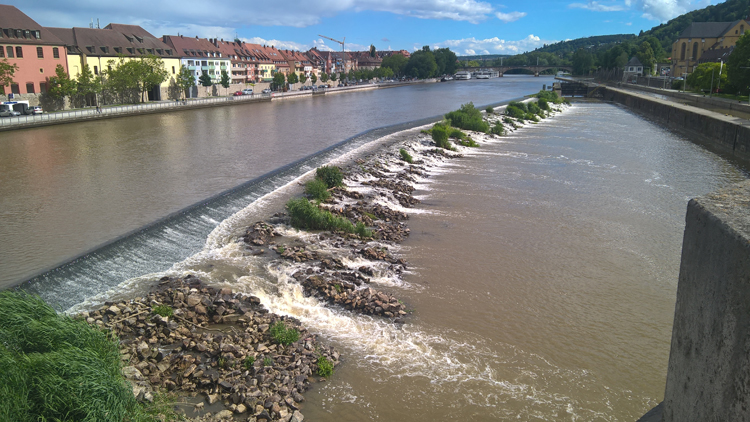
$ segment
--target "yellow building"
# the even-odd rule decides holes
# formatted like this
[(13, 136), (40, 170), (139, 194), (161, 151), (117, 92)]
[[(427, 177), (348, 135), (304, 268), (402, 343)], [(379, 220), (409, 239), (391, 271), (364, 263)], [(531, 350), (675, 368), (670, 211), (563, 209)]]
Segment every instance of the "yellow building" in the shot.
[(672, 56), (673, 75), (677, 76), (691, 73), (701, 60), (702, 56), (708, 51), (728, 49), (735, 46), (738, 39), (743, 35), (749, 24), (745, 19), (733, 22), (694, 22), (680, 34), (679, 38), (673, 43)]
[(96, 76), (101, 76), (103, 71), (109, 69), (110, 61), (119, 62), (120, 57), (127, 61), (150, 55), (161, 58), (169, 75), (168, 80), (147, 94), (150, 101), (157, 101), (168, 97), (167, 91), (171, 78), (175, 78), (180, 70), (180, 60), (174, 49), (149, 33), (138, 25), (111, 24), (102, 29), (94, 28), (46, 28), (65, 43), (67, 51), (69, 77), (76, 78), (80, 73), (84, 64), (88, 65), (91, 72)]

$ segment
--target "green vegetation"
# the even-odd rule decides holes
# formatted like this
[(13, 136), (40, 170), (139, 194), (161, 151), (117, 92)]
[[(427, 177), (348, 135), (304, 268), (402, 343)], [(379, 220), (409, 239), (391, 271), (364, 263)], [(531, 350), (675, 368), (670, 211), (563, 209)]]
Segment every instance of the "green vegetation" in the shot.
[(328, 187), (325, 181), (317, 178), (307, 182), (305, 186), (305, 194), (314, 199), (318, 201), (323, 202), (330, 198), (330, 193), (327, 189)]
[(431, 131), (432, 138), (436, 144), (439, 148), (448, 149), (452, 149), (448, 139), (449, 138), (448, 127), (444, 124), (439, 123), (434, 125)]
[(559, 97), (554, 91), (543, 91), (538, 92), (535, 96), (540, 100), (544, 100), (549, 103), (560, 104), (564, 103), (564, 99)]
[(356, 227), (347, 219), (340, 217), (334, 215), (328, 211), (320, 208), (316, 205), (304, 198), (290, 199), (286, 205), (288, 211), (291, 218), (291, 225), (297, 228), (313, 230), (319, 230), (342, 231), (348, 233), (355, 233), (362, 237), (371, 237), (371, 231), (366, 228), (363, 223), (358, 223)]
[(473, 103), (470, 102), (466, 104), (463, 104), (459, 110), (453, 111), (446, 114), (445, 118), (449, 121), (451, 126), (466, 130), (470, 130), (485, 133), (489, 132), (489, 125), (483, 120), (481, 112), (474, 107)]
[(485, 111), (486, 111), (487, 114), (493, 114), (494, 112), (494, 108), (490, 106), (488, 106)]
[(413, 159), (409, 152), (403, 148), (402, 147), (399, 151), (401, 158), (408, 163), (412, 164), (413, 163)]
[(282, 254), (284, 253), (286, 249), (285, 248), (283, 245), (279, 245), (276, 250), (278, 252), (276, 253)]
[(217, 366), (221, 368), (227, 368), (227, 359), (223, 357), (219, 357), (217, 360)]
[(333, 373), (334, 367), (333, 363), (324, 356), (318, 356), (317, 364), (318, 368), (317, 372), (319, 376), (330, 377)]
[[(695, 68), (692, 73), (688, 75), (687, 80), (688, 85), (693, 89), (706, 91), (710, 91), (713, 84), (713, 88), (720, 86), (726, 87), (728, 82), (729, 64), (727, 64), (728, 69), (719, 76), (720, 67), (720, 63), (702, 63)], [(744, 73), (747, 70), (741, 69)]]
[(270, 333), (274, 341), (280, 344), (284, 345), (288, 345), (293, 343), (299, 340), (300, 335), (299, 331), (293, 328), (288, 328), (283, 321), (277, 321), (270, 329)]
[(21, 422), (44, 421), (119, 421), (143, 416), (143, 410), (137, 403), (129, 386), (120, 374), (120, 357), (117, 338), (92, 328), (86, 322), (59, 315), (39, 298), (23, 293), (12, 291), (0, 292), (0, 420)]
[[(523, 122), (525, 119), (526, 114), (525, 105), (522, 103), (510, 103), (506, 108), (505, 113), (506, 115)], [(521, 104), (520, 105), (515, 104)]]
[(316, 170), (316, 178), (325, 182), (328, 188), (331, 188), (343, 185), (343, 174), (339, 168), (335, 166), (322, 166)]
[(537, 102), (538, 107), (543, 110), (548, 111), (550, 111), (550, 107), (548, 102), (547, 100), (543, 98), (539, 98)]
[(163, 317), (171, 317), (173, 314), (173, 308), (167, 305), (158, 305), (152, 308), (152, 310), (154, 313)]
[(354, 233), (356, 234), (362, 238), (371, 238), (372, 236), (372, 231), (365, 226), (363, 222), (358, 222), (355, 226)]
[(335, 284), (334, 287), (336, 289), (337, 293), (341, 293), (343, 290), (341, 285), (339, 284)]
[(246, 356), (244, 360), (243, 359), (243, 364), (244, 368), (248, 370), (252, 368), (255, 362), (255, 357), (253, 356)]
[(273, 366), (273, 361), (271, 357), (266, 356), (263, 360), (263, 366)]
[(503, 125), (499, 121), (495, 123), (495, 125), (491, 128), (490, 132), (491, 134), (501, 136), (505, 135), (505, 129)]

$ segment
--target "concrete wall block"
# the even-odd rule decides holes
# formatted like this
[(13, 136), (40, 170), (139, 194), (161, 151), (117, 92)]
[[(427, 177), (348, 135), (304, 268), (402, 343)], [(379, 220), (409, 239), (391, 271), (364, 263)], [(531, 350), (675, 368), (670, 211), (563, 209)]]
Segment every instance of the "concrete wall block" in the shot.
[(750, 303), (750, 180), (690, 201), (687, 212), (672, 339), (664, 401), (664, 422), (715, 421), (750, 421)]

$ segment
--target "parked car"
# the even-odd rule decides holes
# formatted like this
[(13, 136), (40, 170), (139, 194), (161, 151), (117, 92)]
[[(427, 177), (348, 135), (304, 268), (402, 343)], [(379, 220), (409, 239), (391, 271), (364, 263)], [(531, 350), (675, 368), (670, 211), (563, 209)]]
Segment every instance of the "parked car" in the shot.
[(235, 96), (242, 96), (243, 94), (243, 92), (241, 91), (237, 91), (232, 95)]
[(263, 90), (262, 93), (265, 94), (270, 94), (272, 92), (271, 89), (267, 88)]
[(43, 108), (40, 106), (36, 106), (32, 107), (32, 114), (36, 115), (37, 114), (43, 114)]
[(9, 108), (10, 107), (3, 107), (5, 108), (0, 108), (0, 117), (10, 117), (19, 116), (20, 112), (14, 110)]
[(253, 95), (253, 90), (250, 88), (246, 88), (241, 91), (243, 95)]

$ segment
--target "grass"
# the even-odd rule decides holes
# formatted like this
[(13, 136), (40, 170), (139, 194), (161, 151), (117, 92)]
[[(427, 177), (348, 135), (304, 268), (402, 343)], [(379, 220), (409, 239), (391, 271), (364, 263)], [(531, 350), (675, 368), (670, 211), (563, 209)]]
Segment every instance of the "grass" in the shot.
[(343, 174), (339, 168), (335, 166), (324, 166), (316, 169), (316, 179), (322, 180), (326, 184), (328, 188), (331, 188), (343, 185)]
[(173, 308), (167, 305), (158, 305), (152, 308), (153, 313), (154, 313), (163, 317), (171, 317), (173, 314)]
[(487, 114), (493, 114), (494, 112), (494, 108), (490, 106), (488, 106), (485, 111), (486, 111)]
[(539, 99), (543, 99), (549, 103), (561, 104), (567, 101), (561, 98), (553, 91), (547, 91), (543, 90), (538, 92), (535, 96)]
[(551, 110), (550, 109), (549, 103), (546, 99), (542, 98), (539, 98), (537, 102), (537, 106), (538, 105), (540, 109), (547, 111)]
[(283, 245), (279, 245), (276, 250), (278, 252), (276, 253), (282, 254), (284, 253), (286, 249)]
[(119, 347), (116, 338), (102, 331), (98, 331), (82, 321), (59, 315), (39, 298), (28, 294), (12, 291), (0, 292), (0, 420), (21, 422), (32, 421), (87, 421), (122, 420), (129, 415), (141, 414), (142, 410), (136, 401), (128, 384), (121, 375)]
[(408, 163), (412, 164), (413, 163), (413, 159), (409, 152), (403, 148), (402, 147), (399, 151), (401, 158)]
[(273, 366), (274, 363), (271, 357), (266, 356), (263, 360), (263, 366)]
[(317, 178), (307, 182), (305, 186), (305, 194), (314, 199), (320, 202), (323, 202), (330, 198), (330, 192), (328, 192), (328, 186), (326, 182)]
[(361, 222), (356, 225), (352, 224), (348, 219), (334, 215), (330, 212), (321, 208), (304, 198), (290, 199), (286, 205), (291, 221), (291, 225), (296, 228), (311, 230), (319, 230), (342, 231), (346, 233), (354, 233), (362, 237), (372, 237), (371, 231)]
[(243, 364), (244, 368), (248, 370), (252, 368), (255, 362), (255, 357), (251, 356), (247, 356), (243, 361)]
[(480, 147), (480, 145), (470, 137), (465, 138), (467, 139), (457, 141), (459, 144), (466, 147)]
[(317, 364), (318, 368), (317, 372), (319, 376), (329, 377), (333, 374), (334, 364), (324, 356), (318, 356)]
[(444, 149), (453, 150), (448, 140), (449, 136), (449, 129), (451, 128), (442, 122), (434, 125), (431, 130), (432, 138), (438, 147)]
[(293, 343), (299, 340), (300, 335), (299, 331), (293, 328), (288, 328), (283, 321), (277, 321), (270, 329), (270, 333), (274, 341), (285, 346)]
[(451, 126), (466, 130), (470, 130), (485, 133), (489, 132), (489, 126), (483, 119), (480, 111), (474, 107), (473, 103), (470, 102), (462, 105), (459, 110), (453, 111), (446, 114), (445, 118), (449, 121)]
[(525, 120), (526, 113), (525, 108), (521, 108), (517, 106), (512, 103), (510, 103), (506, 108), (505, 112), (507, 116), (509, 116), (513, 118), (521, 121)]
[(502, 136), (505, 135), (505, 129), (503, 125), (499, 122), (496, 122), (494, 126), (491, 128), (490, 133), (494, 135)]

